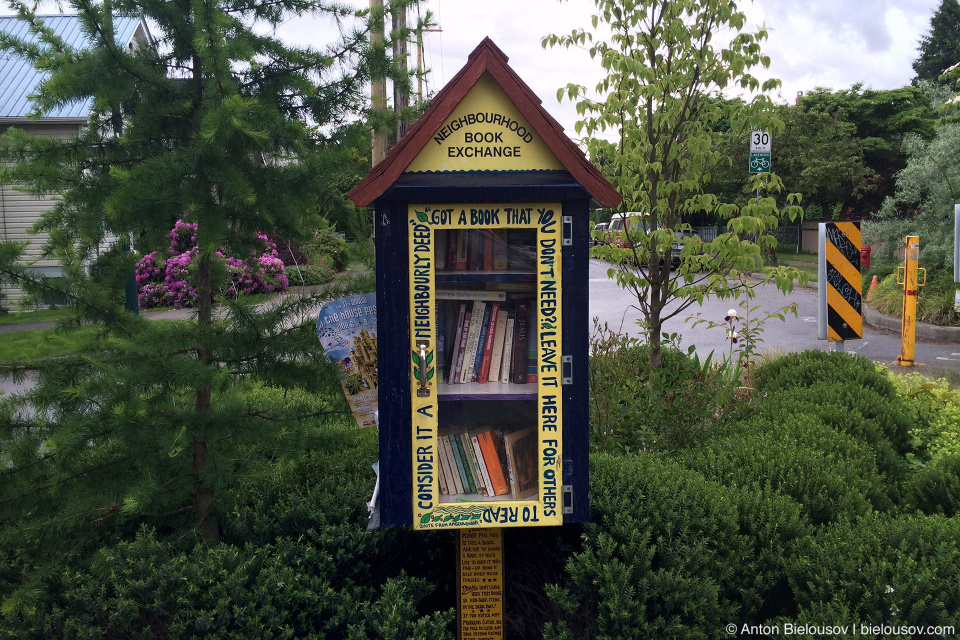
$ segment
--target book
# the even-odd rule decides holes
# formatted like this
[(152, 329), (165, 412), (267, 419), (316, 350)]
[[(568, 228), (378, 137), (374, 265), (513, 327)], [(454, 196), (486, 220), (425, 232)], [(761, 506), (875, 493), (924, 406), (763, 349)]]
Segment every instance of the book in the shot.
[(467, 270), (468, 250), (468, 230), (464, 229), (457, 230), (457, 249), (455, 266), (456, 270)]
[(465, 357), (472, 314), (472, 306), (468, 304), (464, 312), (460, 334), (460, 340), (457, 346), (457, 351), (455, 368), (454, 383), (459, 383), (463, 382), (463, 371), (465, 367)]
[(473, 457), (476, 461), (478, 470), (484, 485), (484, 495), (494, 496), (495, 494), (491, 484), (491, 480), (487, 470), (480, 446), (478, 437), (476, 433), (468, 433), (467, 437), (473, 450)]
[(472, 371), (475, 361), (475, 356), (479, 337), (480, 323), (483, 317), (484, 309), (486, 305), (483, 301), (474, 301), (469, 321), (470, 325), (466, 328), (467, 334), (464, 357), (460, 377), (460, 383), (466, 383), (471, 381)]
[[(538, 361), (537, 354), (537, 343), (536, 339), (528, 339), (526, 383), (536, 383), (538, 380), (538, 372), (537, 365)], [(537, 326), (536, 321), (536, 311), (535, 307), (532, 303), (529, 307), (530, 311), (527, 328), (534, 328)]]
[(449, 488), (452, 494), (463, 494), (464, 490), (450, 441), (447, 436), (438, 436), (438, 442), (445, 454), (447, 467), (449, 471), (449, 478), (451, 481), (451, 485)]
[(507, 455), (512, 492), (516, 500), (526, 499), (538, 493), (539, 486), (538, 479), (539, 470), (537, 462), (537, 453), (538, 447), (536, 427), (530, 427), (508, 434), (504, 436), (504, 445)]
[(470, 300), (493, 301), (506, 301), (506, 292), (494, 290), (471, 290), (449, 289), (438, 289), (434, 292), (437, 300)]
[(463, 302), (459, 304), (459, 310), (455, 337), (455, 341), (451, 346), (451, 357), (447, 384), (454, 384), (459, 383), (459, 370), (458, 355), (460, 352), (459, 348), (462, 342), (463, 334), (464, 319), (466, 315), (467, 303)]
[(495, 229), (493, 232), (493, 270), (506, 270), (508, 267), (508, 254), (507, 229)]
[(472, 473), (478, 494), (487, 495), (486, 486), (476, 455), (470, 435), (465, 432), (460, 432), (459, 437)]
[(487, 325), (487, 329), (484, 344), (480, 370), (477, 376), (477, 382), (482, 383), (486, 383), (489, 377), (489, 373), (492, 363), (492, 355), (497, 325), (499, 317), (499, 310), (500, 306), (497, 302), (490, 304), (490, 316)]
[(483, 269), (487, 271), (493, 271), (493, 256), (494, 252), (493, 248), (494, 244), (493, 233), (489, 230), (485, 230), (481, 232), (483, 237), (483, 252), (484, 258), (483, 265)]
[(444, 463), (445, 455), (442, 446), (440, 446), (438, 441), (438, 452), (437, 456), (438, 460), (437, 469), (437, 475), (439, 487), (441, 495), (449, 495), (449, 490), (446, 477), (447, 477), (447, 469)]
[(446, 305), (447, 309), (445, 315), (445, 347), (441, 354), (445, 363), (444, 370), (446, 377), (442, 378), (442, 382), (448, 382), (451, 368), (453, 366), (454, 354), (458, 345), (456, 341), (457, 330), (462, 322), (462, 318), (459, 314), (459, 307), (464, 302), (454, 301), (443, 301), (440, 303)]
[(454, 450), (458, 460), (464, 485), (464, 493), (471, 494), (475, 494), (477, 491), (470, 466), (465, 452), (461, 440), (458, 435), (454, 433), (449, 436), (452, 447)]
[(508, 315), (502, 307), (498, 313), (494, 335), (488, 374), (489, 381), (499, 382), (501, 378), (501, 366), (505, 341), (506, 328), (508, 319)]
[(437, 380), (446, 380), (446, 368), (447, 362), (444, 356), (446, 352), (446, 324), (447, 303), (438, 300), (436, 306), (437, 341), (435, 350), (436, 370)]
[(483, 265), (483, 237), (481, 231), (475, 229), (467, 230), (468, 236), (468, 248), (467, 271), (478, 271), (482, 269)]
[(447, 236), (447, 240), (445, 262), (446, 270), (451, 271), (456, 269), (458, 245), (458, 230), (452, 229), (443, 230)]
[(511, 382), (512, 366), (512, 358), (515, 328), (515, 317), (509, 314), (504, 339), (504, 345), (501, 366), (500, 382), (507, 383)]
[(488, 487), (491, 495), (506, 495), (510, 491), (505, 478), (499, 459), (491, 430), (487, 430), (478, 434), (475, 438), (480, 449), (486, 472), (490, 483)]
[(515, 323), (514, 341), (512, 355), (511, 372), (511, 381), (515, 384), (525, 384), (527, 380), (528, 342), (529, 305), (525, 302), (517, 303)]
[(439, 229), (434, 233), (435, 247), (435, 269), (438, 271), (442, 271), (446, 269), (446, 262), (448, 233), (446, 229)]
[(470, 378), (471, 381), (479, 381), (479, 377), (481, 370), (489, 328), (490, 319), (492, 315), (494, 303), (485, 304), (484, 314), (482, 318), (478, 335), (478, 339), (477, 346), (474, 358), (474, 366)]

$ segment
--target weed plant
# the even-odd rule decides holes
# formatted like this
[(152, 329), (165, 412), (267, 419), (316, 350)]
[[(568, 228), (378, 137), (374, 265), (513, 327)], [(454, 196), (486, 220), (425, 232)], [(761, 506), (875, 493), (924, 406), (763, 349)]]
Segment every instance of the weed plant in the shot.
[[(923, 322), (944, 326), (960, 324), (960, 318), (954, 308), (957, 285), (953, 281), (951, 274), (939, 273), (930, 277), (924, 286), (919, 288), (917, 298), (917, 319)], [(897, 283), (897, 275), (895, 272), (878, 280), (878, 284), (870, 297), (870, 303), (876, 310), (885, 315), (897, 317), (902, 316), (903, 302), (903, 286)]]

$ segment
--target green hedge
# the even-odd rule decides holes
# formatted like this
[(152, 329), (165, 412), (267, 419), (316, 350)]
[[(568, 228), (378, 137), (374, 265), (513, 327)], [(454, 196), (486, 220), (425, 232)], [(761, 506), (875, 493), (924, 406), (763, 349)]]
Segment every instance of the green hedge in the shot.
[[(376, 480), (370, 465), (377, 457), (376, 431), (327, 425), (311, 450), (292, 460), (271, 462), (233, 495), (222, 496), (222, 543), (209, 549), (200, 546), (184, 548), (181, 540), (162, 537), (152, 530), (143, 530), (133, 539), (102, 548), (89, 558), (74, 558), (38, 592), (0, 619), (0, 638), (74, 638), (87, 640), (113, 638), (453, 638), (453, 534), (445, 532), (424, 535), (397, 529), (366, 533), (366, 505)], [(9, 596), (21, 578), (12, 559), (0, 555), (0, 597)], [(398, 554), (396, 549), (409, 549), (410, 554)]]
[(785, 422), (765, 420), (762, 416), (725, 429), (701, 448), (685, 451), (681, 457), (684, 464), (703, 473), (707, 477), (723, 484), (759, 490), (769, 488), (789, 496), (802, 505), (804, 513), (815, 523), (819, 524), (866, 514), (873, 508), (891, 508), (886, 485), (877, 468), (873, 452), (864, 444), (827, 426), (814, 416), (805, 414), (787, 415)]
[(755, 368), (753, 374), (754, 385), (758, 391), (768, 393), (775, 392), (785, 388), (808, 387), (818, 383), (830, 383), (845, 387), (849, 385), (873, 390), (882, 396), (892, 399), (896, 398), (896, 390), (886, 374), (877, 369), (877, 365), (863, 356), (836, 351), (807, 350), (802, 352), (792, 353), (765, 363)]
[[(848, 621), (873, 625), (951, 625), (960, 630), (960, 545), (960, 519), (935, 516), (900, 516), (875, 514), (858, 520), (835, 524), (802, 541), (791, 561), (790, 582), (802, 621), (836, 624)], [(844, 613), (844, 618), (820, 616)]]
[(810, 526), (800, 514), (800, 506), (788, 498), (765, 491), (756, 492), (721, 486), (673, 462), (647, 454), (620, 456), (597, 454), (592, 457), (591, 520), (583, 537), (583, 550), (574, 554), (567, 563), (568, 578), (548, 589), (558, 608), (558, 621), (547, 626), (546, 638), (711, 638), (722, 632), (725, 624), (735, 620), (764, 620), (791, 611), (785, 562), (794, 543), (810, 534)]

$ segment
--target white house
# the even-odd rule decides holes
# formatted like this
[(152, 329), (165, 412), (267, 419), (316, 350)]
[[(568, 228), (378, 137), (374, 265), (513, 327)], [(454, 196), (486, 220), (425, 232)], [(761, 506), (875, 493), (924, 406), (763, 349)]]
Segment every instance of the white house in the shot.
[[(0, 55), (0, 135), (12, 125), (34, 135), (68, 138), (77, 136), (88, 123), (92, 101), (76, 102), (61, 107), (38, 118), (27, 118), (32, 109), (30, 96), (43, 78), (43, 72), (35, 69), (30, 62), (3, 51)], [(34, 235), (28, 231), (42, 213), (52, 207), (52, 198), (36, 198), (6, 185), (0, 185), (0, 241), (28, 241), (25, 257), (33, 270), (51, 277), (59, 276), (60, 268), (56, 261), (39, 259), (42, 246), (47, 238), (43, 234)], [(38, 17), (68, 44), (78, 49), (84, 48), (86, 40), (77, 15), (46, 15)], [(118, 40), (131, 49), (150, 43), (151, 39), (145, 20), (138, 18), (116, 16), (113, 21)], [(26, 23), (12, 16), (0, 16), (0, 30), (27, 40), (33, 37)], [(0, 304), (9, 307), (20, 298), (20, 293), (16, 288), (4, 287)]]

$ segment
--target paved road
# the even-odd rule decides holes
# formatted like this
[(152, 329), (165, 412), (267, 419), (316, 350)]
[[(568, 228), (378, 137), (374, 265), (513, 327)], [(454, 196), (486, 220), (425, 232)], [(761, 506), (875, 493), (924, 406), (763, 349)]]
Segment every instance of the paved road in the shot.
[[(798, 303), (798, 316), (788, 315), (785, 321), (771, 320), (765, 324), (759, 351), (793, 352), (809, 349), (827, 350), (835, 347), (817, 339), (817, 294), (814, 288), (798, 288), (786, 296), (771, 286), (758, 289), (758, 296), (750, 303), (761, 307), (760, 313), (777, 310), (792, 302)], [(593, 258), (590, 262), (590, 316), (608, 324), (613, 328), (637, 336), (641, 334), (636, 322), (640, 315), (629, 295), (606, 276), (607, 264)], [(694, 344), (702, 358), (713, 351), (718, 355), (729, 353), (729, 345), (722, 328), (709, 329), (703, 324), (693, 327), (693, 316), (698, 314), (721, 323), (729, 308), (736, 305), (728, 301), (710, 300), (702, 306), (694, 305), (668, 322), (665, 331), (680, 334), (682, 349)], [(915, 355), (916, 369), (936, 376), (951, 372), (960, 374), (960, 344), (921, 340), (916, 343)], [(901, 349), (900, 332), (889, 332), (865, 325), (864, 339), (843, 344), (847, 351), (859, 353), (873, 360), (894, 366)], [(22, 389), (24, 385), (16, 386), (8, 379), (0, 379), (0, 390), (9, 393)], [(155, 317), (174, 316), (188, 318), (190, 311), (159, 312)]]
[[(785, 321), (771, 320), (765, 324), (759, 351), (793, 352), (809, 349), (828, 350), (836, 347), (817, 339), (817, 292), (815, 288), (798, 288), (786, 296), (771, 285), (758, 289), (758, 296), (749, 305), (761, 305), (760, 314), (779, 309), (793, 302), (798, 304), (798, 316), (788, 315)], [(631, 305), (632, 299), (606, 275), (608, 264), (592, 258), (590, 266), (590, 314), (614, 328), (620, 328), (632, 335), (641, 335), (635, 321), (641, 317), (639, 311)], [(682, 349), (694, 344), (702, 358), (714, 349), (718, 355), (729, 351), (729, 346), (722, 328), (707, 329), (704, 324), (694, 327), (691, 317), (698, 313), (716, 322), (721, 322), (729, 309), (736, 306), (729, 301), (705, 301), (702, 307), (695, 304), (665, 324), (665, 332), (681, 334)], [(865, 325), (863, 339), (844, 343), (845, 350), (859, 353), (873, 360), (896, 366), (896, 359), (901, 353), (901, 339), (899, 331), (892, 332)], [(960, 372), (960, 344), (921, 340), (916, 343), (915, 352), (916, 369), (938, 374), (949, 372)]]

